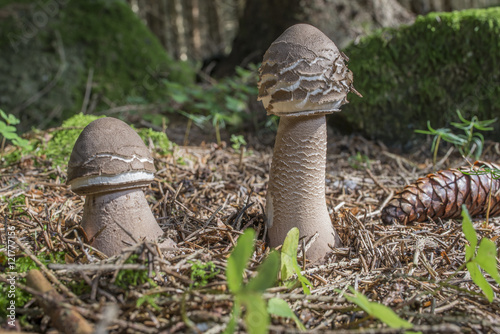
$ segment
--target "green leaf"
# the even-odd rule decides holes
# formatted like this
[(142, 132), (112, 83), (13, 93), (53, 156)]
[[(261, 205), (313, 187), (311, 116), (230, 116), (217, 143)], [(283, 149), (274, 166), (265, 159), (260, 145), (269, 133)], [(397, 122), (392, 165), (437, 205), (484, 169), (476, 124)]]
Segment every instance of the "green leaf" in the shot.
[(4, 119), (5, 120), (9, 119), (8, 118), (7, 114), (2, 110), (0, 108), (0, 117)]
[(6, 115), (3, 111), (2, 113), (2, 117), (6, 122), (7, 124), (11, 125), (15, 125), (20, 123), (20, 120), (13, 115), (11, 114)]
[(370, 315), (377, 318), (392, 328), (400, 328), (409, 329), (413, 327), (413, 324), (405, 320), (400, 318), (392, 309), (384, 305), (374, 302), (370, 302), (366, 296), (350, 287), (351, 292), (353, 292), (354, 296), (344, 294), (344, 297), (349, 301), (357, 305)]
[(266, 305), (265, 301), (260, 293), (251, 293), (247, 294), (240, 295), (241, 299), (246, 308), (245, 318), (245, 322), (247, 329), (250, 334), (264, 334), (268, 333), (268, 327), (270, 323), (270, 317)]
[(12, 140), (12, 143), (17, 146), (27, 150), (31, 150), (32, 148), (30, 141), (22, 138), (17, 138)]
[(473, 258), (475, 254), (475, 249), (468, 245), (465, 245), (465, 261), (467, 262)]
[(483, 238), (480, 243), (477, 251), (477, 255), (474, 261), (484, 270), (500, 285), (500, 276), (497, 267), (496, 262), (497, 264), (496, 258), (497, 250), (494, 242), (486, 238)]
[(492, 131), (493, 129), (493, 127), (489, 127), (489, 125), (494, 124), (497, 120), (497, 118), (494, 119), (481, 121), (478, 121), (474, 126), (477, 130), (484, 131)]
[(251, 229), (247, 229), (238, 239), (237, 244), (231, 254), (227, 262), (227, 268), (226, 275), (229, 289), (232, 293), (236, 293), (242, 289), (243, 281), (243, 274), (248, 262), (254, 251), (254, 240), (255, 232)]
[[(281, 259), (282, 263), (281, 272), (281, 279), (285, 281), (289, 279), (296, 273), (297, 277), (301, 284), (305, 294), (311, 294), (309, 287), (312, 287), (312, 283), (309, 282), (306, 277), (301, 274), (301, 270), (298, 264), (297, 257), (297, 253), (299, 236), (299, 232), (298, 228), (292, 228), (288, 233), (283, 244), (281, 251)], [(285, 286), (292, 287), (294, 283), (287, 283), (285, 282)]]
[(432, 133), (436, 133), (436, 130), (432, 128), (429, 119), (427, 122), (428, 130)]
[(365, 311), (371, 315), (371, 313), (370, 302), (367, 297), (360, 293), (356, 291), (350, 285), (349, 289), (354, 295), (355, 296), (351, 296), (344, 293), (344, 297), (349, 301), (357, 305)]
[(234, 112), (241, 112), (246, 109), (246, 105), (245, 101), (240, 100), (236, 98), (234, 98), (230, 96), (225, 96), (226, 107), (229, 111)]
[(476, 137), (474, 137), (471, 142), (476, 145), (476, 149), (474, 152), (474, 157), (475, 159), (479, 159), (482, 153), (484, 144), (484, 140)]
[(430, 131), (424, 130), (420, 130), (418, 129), (413, 131), (416, 133), (423, 134), (428, 134), (430, 135), (435, 134)]
[(0, 122), (0, 134), (3, 134), (9, 132), (9, 133), (12, 132), (15, 134), (16, 128), (5, 123), (1, 121)]
[(489, 284), (483, 276), (476, 262), (472, 261), (465, 264), (469, 272), (474, 283), (482, 290), (489, 302), (493, 302), (494, 295), (493, 290)]
[(467, 144), (467, 140), (464, 136), (460, 135), (454, 135), (456, 134), (445, 132), (447, 133), (443, 133), (442, 136), (443, 140), (455, 145), (463, 145)]
[(162, 309), (156, 304), (155, 297), (153, 296), (148, 295), (144, 295), (137, 299), (136, 306), (139, 307), (143, 304), (146, 303), (148, 304), (156, 310), (159, 311)]
[(301, 283), (304, 293), (308, 295), (312, 293), (311, 292), (309, 288), (313, 286), (311, 282), (304, 276), (301, 274), (301, 270), (298, 264), (296, 259), (295, 258), (294, 265), (297, 275), (298, 279)]
[[(463, 218), (462, 223), (462, 227), (464, 234), (466, 238), (469, 242), (473, 250), (476, 248), (477, 244), (477, 235), (472, 224), (470, 216), (468, 211), (465, 205), (462, 205), (462, 212), (461, 214)], [(466, 258), (466, 262), (470, 259)]]
[(245, 288), (246, 291), (257, 292), (263, 292), (267, 289), (273, 287), (277, 279), (277, 275), (279, 270), (280, 264), (280, 259), (278, 254), (276, 251), (272, 251), (263, 262), (257, 269), (257, 275), (251, 279), (248, 283)]
[(267, 308), (269, 313), (278, 316), (286, 318), (290, 318), (294, 320), (297, 326), (301, 330), (306, 330), (305, 326), (304, 326), (300, 320), (291, 309), (286, 301), (279, 298), (273, 298), (268, 301), (268, 306)]
[(390, 327), (393, 328), (402, 328), (409, 329), (413, 327), (413, 324), (405, 320), (400, 318), (392, 309), (384, 305), (377, 303), (371, 303), (372, 312), (375, 317), (382, 321)]
[(286, 237), (283, 243), (281, 251), (281, 280), (285, 281), (291, 278), (295, 274), (295, 269), (292, 261), (297, 259), (297, 252), (299, 236), (299, 229), (295, 227), (288, 232)]

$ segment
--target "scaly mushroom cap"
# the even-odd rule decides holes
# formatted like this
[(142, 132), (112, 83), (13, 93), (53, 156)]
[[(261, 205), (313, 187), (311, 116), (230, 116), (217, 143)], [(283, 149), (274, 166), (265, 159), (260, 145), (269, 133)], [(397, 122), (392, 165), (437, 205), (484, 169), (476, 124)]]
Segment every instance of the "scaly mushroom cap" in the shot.
[(348, 59), (326, 35), (316, 28), (307, 24), (298, 24), (289, 28), (273, 42), (265, 54), (260, 68), (259, 93), (259, 100), (262, 100), (268, 114), (274, 114), (280, 116), (297, 116), (313, 114), (326, 114), (338, 111), (340, 106), (348, 102), (346, 98), (348, 92), (352, 90), (357, 93), (353, 87), (353, 78), (352, 73), (347, 67), (345, 63)]
[(124, 122), (115, 118), (105, 117), (91, 122), (82, 132), (76, 142), (68, 163), (67, 182), (75, 193), (82, 195), (140, 187), (149, 184), (154, 178), (155, 169), (152, 156), (142, 140), (136, 132)]

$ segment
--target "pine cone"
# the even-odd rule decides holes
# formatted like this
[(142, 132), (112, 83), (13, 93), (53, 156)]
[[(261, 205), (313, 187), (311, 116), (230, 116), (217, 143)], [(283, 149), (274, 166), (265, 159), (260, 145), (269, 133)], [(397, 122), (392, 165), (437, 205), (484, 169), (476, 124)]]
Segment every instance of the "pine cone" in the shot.
[(500, 170), (500, 166), (495, 164), (481, 161), (476, 161), (472, 167), (462, 167), (458, 169), (454, 168), (433, 173), (419, 179), (413, 184), (406, 186), (401, 192), (397, 193), (389, 203), (383, 208), (381, 218), (384, 224), (398, 223), (403, 224), (411, 222), (421, 222), (431, 219), (461, 218), (461, 206), (465, 204), (471, 216), (485, 215), (488, 208), (488, 201), (489, 193), (492, 192), (491, 197), (490, 216), (500, 215), (500, 180), (495, 178)]

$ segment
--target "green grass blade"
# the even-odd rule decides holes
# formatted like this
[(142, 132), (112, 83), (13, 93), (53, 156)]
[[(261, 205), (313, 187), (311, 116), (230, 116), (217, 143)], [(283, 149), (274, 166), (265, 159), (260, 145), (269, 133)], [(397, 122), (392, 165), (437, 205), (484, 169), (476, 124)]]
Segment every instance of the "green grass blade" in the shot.
[(492, 288), (488, 282), (486, 280), (482, 274), (477, 263), (473, 261), (471, 262), (466, 263), (466, 266), (469, 272), (474, 283), (481, 289), (488, 300), (490, 302), (492, 302), (494, 297), (494, 293)]
[(481, 121), (479, 121), (473, 125), (477, 130), (484, 131), (492, 131), (493, 129), (493, 127), (489, 127), (489, 125), (494, 124), (496, 121), (497, 123), (497, 118), (494, 119)]
[[(475, 249), (477, 245), (477, 235), (472, 224), (470, 216), (468, 210), (465, 205), (462, 205), (462, 210), (461, 214), (463, 219), (462, 220), (462, 229), (466, 238), (469, 242), (472, 249), (475, 250)], [(471, 258), (466, 258), (466, 262), (467, 261)]]
[(349, 301), (357, 305), (370, 315), (377, 318), (392, 328), (398, 328), (409, 329), (413, 327), (413, 324), (405, 320), (400, 318), (392, 309), (384, 305), (380, 304), (376, 302), (370, 302), (366, 296), (350, 287), (351, 292), (353, 292), (354, 296), (344, 294), (344, 297)]
[(268, 313), (285, 318), (289, 318), (295, 321), (298, 328), (303, 331), (307, 329), (305, 327), (300, 320), (291, 309), (287, 302), (285, 300), (278, 298), (273, 298), (268, 301)]
[(466, 120), (462, 115), (460, 111), (460, 110), (457, 109), (456, 111), (458, 116), (460, 120), (463, 124), (470, 124), (470, 121)]
[(371, 305), (372, 315), (380, 320), (392, 328), (399, 328), (410, 329), (414, 326), (411, 323), (401, 318), (390, 308), (384, 305), (377, 303), (372, 302)]
[[(299, 230), (296, 228), (292, 228), (288, 233), (283, 244), (281, 252), (281, 259), (282, 263), (281, 270), (281, 277), (282, 281), (286, 281), (296, 273), (297, 277), (301, 284), (305, 294), (310, 294), (310, 290), (309, 287), (313, 285), (308, 281), (306, 277), (301, 274), (301, 270), (298, 264), (297, 257), (297, 253), (299, 237)], [(285, 286), (293, 286), (293, 282), (292, 284), (285, 282)]]
[(254, 240), (255, 232), (251, 229), (247, 229), (238, 239), (237, 244), (228, 259), (227, 264), (226, 275), (229, 289), (232, 293), (236, 293), (242, 289), (243, 283), (243, 274), (249, 260), (253, 253), (254, 249)]
[(500, 276), (497, 267), (497, 262), (496, 257), (497, 251), (495, 243), (487, 238), (483, 238), (480, 243), (477, 251), (477, 255), (474, 261), (485, 271), (500, 285)]
[(295, 272), (293, 264), (293, 259), (297, 257), (297, 252), (299, 236), (299, 232), (298, 228), (294, 227), (288, 232), (283, 244), (281, 251), (281, 280), (285, 281), (292, 277)]

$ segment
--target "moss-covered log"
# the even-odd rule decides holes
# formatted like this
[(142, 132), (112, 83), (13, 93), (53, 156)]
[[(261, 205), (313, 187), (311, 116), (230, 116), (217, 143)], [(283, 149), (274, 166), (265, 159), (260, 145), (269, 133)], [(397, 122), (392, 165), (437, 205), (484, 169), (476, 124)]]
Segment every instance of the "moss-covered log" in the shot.
[(87, 87), (92, 87), (87, 106), (97, 111), (124, 104), (156, 102), (164, 98), (165, 92), (160, 80), (167, 79), (175, 82), (186, 83), (194, 81), (193, 71), (186, 64), (174, 61), (161, 46), (157, 39), (136, 16), (125, 2), (116, 0), (100, 0), (78, 1), (58, 0), (36, 1), (2, 1), (0, 11), (0, 106), (5, 112), (14, 114), (21, 119), (22, 131), (34, 126), (41, 127), (59, 123), (81, 109)]
[[(481, 10), (469, 10), (447, 13), (433, 13), (423, 17), (419, 17), (413, 25), (379, 31), (347, 47), (344, 51), (350, 58), (349, 66), (355, 76), (356, 89), (365, 97), (361, 99), (353, 94), (350, 98), (351, 103), (343, 107), (343, 112), (334, 116), (336, 125), (343, 120), (354, 130), (360, 131), (372, 138), (378, 138), (390, 144), (408, 144), (419, 135), (414, 134), (414, 129), (426, 129), (428, 119), (434, 128), (449, 126), (449, 121), (458, 121), (456, 112), (457, 108), (467, 117), (475, 115), (481, 120), (500, 117), (500, 7)], [(498, 140), (500, 137), (498, 121), (490, 135)]]

